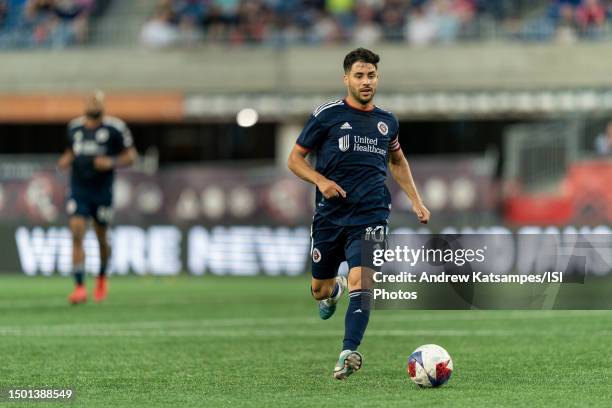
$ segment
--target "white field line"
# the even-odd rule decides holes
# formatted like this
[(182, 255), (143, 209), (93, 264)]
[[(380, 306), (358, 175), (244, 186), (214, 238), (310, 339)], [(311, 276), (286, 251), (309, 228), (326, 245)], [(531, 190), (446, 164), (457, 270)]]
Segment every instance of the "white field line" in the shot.
[[(338, 330), (317, 331), (307, 330), (248, 330), (244, 329), (230, 330), (173, 330), (169, 331), (159, 330), (152, 331), (132, 330), (88, 330), (71, 332), (61, 331), (42, 331), (33, 329), (9, 330), (0, 329), (0, 336), (11, 337), (68, 337), (72, 338), (85, 337), (140, 337), (144, 338), (173, 337), (188, 337), (211, 338), (291, 338), (296, 337), (309, 338), (337, 337), (342, 332)], [(531, 330), (439, 330), (368, 330), (367, 337), (400, 337), (404, 338), (415, 337), (492, 337), (533, 336), (537, 337), (547, 336), (562, 337), (567, 336), (574, 337), (575, 335), (562, 330), (555, 331), (545, 330), (540, 331)], [(588, 333), (588, 337), (607, 337), (611, 335), (612, 331), (598, 331)]]
[[(222, 338), (291, 338), (295, 337), (308, 338), (338, 337), (341, 331), (337, 330), (316, 331), (310, 330), (249, 330), (245, 329), (227, 330), (172, 330), (166, 331), (118, 330), (114, 331), (102, 328), (98, 330), (87, 330), (71, 332), (61, 331), (43, 331), (35, 329), (10, 330), (0, 329), (0, 336), (35, 337), (68, 337), (72, 338), (85, 337), (138, 337), (149, 338), (168, 337), (172, 338), (177, 337)], [(439, 330), (371, 330), (367, 332), (367, 337), (400, 337), (404, 338), (417, 337), (501, 337), (524, 336), (553, 336), (574, 335), (561, 330), (552, 332), (547, 330), (540, 331), (531, 330)], [(609, 336), (611, 331), (588, 332), (588, 336)]]
[[(321, 322), (319, 318), (311, 316), (296, 316), (292, 317), (262, 317), (218, 318), (183, 320), (155, 320), (115, 322), (95, 322), (40, 325), (36, 324), (30, 325), (26, 324), (17, 326), (11, 325), (0, 325), (0, 331), (20, 330), (26, 328), (43, 330), (94, 330), (99, 329), (104, 330), (136, 329), (147, 330), (179, 328), (206, 328), (257, 326), (291, 326), (309, 324), (315, 325)], [(387, 311), (374, 311), (371, 317), (373, 321), (385, 323), (404, 322), (402, 323), (423, 322), (487, 321), (530, 320), (586, 317), (603, 316), (609, 316), (612, 320), (612, 311), (602, 310), (589, 310), (567, 311), (562, 311), (423, 311), (394, 311), (395, 314), (389, 315)]]
[[(48, 308), (57, 308), (62, 309), (66, 307), (67, 304), (63, 297), (55, 300), (42, 300), (38, 301), (26, 300), (0, 300), (0, 309), (14, 310), (17, 309)], [(181, 305), (186, 305), (203, 304), (192, 300), (186, 299), (174, 299), (171, 301), (143, 300), (138, 302), (138, 307), (163, 306), (174, 305), (172, 306)], [(113, 304), (114, 307), (120, 306), (128, 308), (137, 306), (132, 302), (117, 302)]]
[[(322, 323), (319, 318), (308, 316), (271, 318), (267, 317), (179, 320), (168, 320), (113, 322), (77, 323), (40, 325), (36, 324), (14, 325), (0, 325), (0, 336), (58, 336), (62, 337), (97, 336), (123, 336), (127, 337), (160, 336), (239, 337), (252, 335), (262, 337), (284, 336), (321, 337), (331, 335), (332, 331), (299, 330), (305, 325), (314, 327)], [(470, 321), (519, 320), (571, 318), (594, 316), (612, 316), (611, 311), (523, 311), (501, 312), (442, 312), (443, 314), (428, 311), (422, 313), (414, 312), (403, 315), (387, 315), (383, 312), (376, 312), (373, 316), (373, 321), (383, 323), (441, 322)], [(458, 336), (469, 336), (488, 336), (525, 334), (543, 335), (542, 331), (492, 330), (456, 330), (452, 329), (440, 330), (374, 330), (368, 331), (368, 335), (377, 335), (386, 336), (418, 334)], [(546, 333), (563, 336), (566, 332), (553, 330)]]

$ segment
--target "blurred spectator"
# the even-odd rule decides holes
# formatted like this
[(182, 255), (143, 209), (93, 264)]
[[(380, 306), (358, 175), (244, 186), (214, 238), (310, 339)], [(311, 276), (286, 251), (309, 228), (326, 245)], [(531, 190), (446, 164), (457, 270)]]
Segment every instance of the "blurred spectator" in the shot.
[(489, 15), (496, 21), (504, 23), (511, 23), (515, 20), (520, 18), (522, 13), (529, 8), (530, 4), (533, 4), (532, 0), (477, 0), (475, 3), (477, 9), (480, 13)]
[(584, 0), (576, 9), (576, 21), (581, 31), (587, 35), (594, 36), (599, 35), (599, 31), (606, 19), (606, 10), (599, 0)]
[(411, 45), (420, 46), (424, 46), (433, 43), (436, 37), (436, 27), (433, 20), (427, 15), (423, 6), (419, 6), (412, 8), (406, 29), (406, 33), (407, 39)]
[(236, 29), (232, 31), (231, 43), (262, 43), (268, 36), (270, 28), (271, 16), (271, 12), (262, 0), (251, 0), (249, 1), (241, 1), (237, 10)]
[(205, 34), (209, 42), (221, 42), (226, 41), (229, 37), (229, 33), (233, 18), (225, 16), (223, 10), (219, 5), (211, 4), (206, 15), (205, 15), (203, 23)]
[(382, 37), (382, 30), (379, 24), (376, 24), (375, 19), (375, 12), (373, 8), (366, 4), (364, 4), (358, 7), (356, 12), (357, 16), (356, 26), (353, 32), (352, 38), (353, 42), (359, 45), (364, 46), (372, 45), (380, 41)]
[(382, 28), (383, 36), (386, 41), (401, 41), (404, 36), (404, 27), (406, 24), (406, 16), (408, 12), (408, 7), (405, 1), (399, 0), (386, 0), (383, 5), (380, 12), (380, 21)]
[(330, 13), (334, 15), (347, 14), (351, 13), (354, 6), (354, 0), (326, 0), (326, 8)]
[(599, 155), (603, 156), (607, 156), (612, 155), (612, 120), (607, 125), (605, 131), (597, 136), (594, 143), (595, 147), (595, 152)]
[(89, 16), (95, 5), (95, 0), (0, 0), (0, 14), (4, 13), (4, 30), (0, 29), (1, 34), (0, 41), (0, 47), (44, 47), (61, 48), (85, 42), (87, 38)]
[(202, 41), (204, 37), (202, 32), (198, 24), (198, 20), (191, 16), (183, 16), (179, 21), (179, 25), (178, 25), (180, 41), (183, 45), (188, 46), (193, 46)]
[(189, 18), (195, 21), (201, 21), (207, 13), (209, 7), (209, 3), (201, 0), (180, 0), (174, 2), (174, 12), (178, 15), (180, 19), (185, 18)]
[(559, 20), (557, 24), (555, 36), (557, 42), (567, 44), (571, 44), (576, 42), (578, 38), (577, 32), (578, 32), (574, 14), (574, 8), (570, 4), (566, 4), (561, 6)]
[(340, 25), (337, 20), (332, 17), (327, 11), (317, 11), (317, 17), (313, 26), (310, 31), (310, 34), (308, 38), (309, 42), (315, 44), (325, 43), (326, 44), (339, 42), (343, 36), (343, 32)]
[[(356, 22), (356, 18), (355, 11), (362, 7), (356, 8), (355, 5), (355, 0), (326, 0), (326, 9), (333, 18), (337, 21), (345, 34), (353, 30)], [(367, 7), (367, 4), (362, 6)]]
[(187, 46), (191, 46), (196, 44), (204, 38), (202, 30), (202, 26), (203, 20), (208, 11), (208, 4), (201, 0), (182, 0), (180, 1), (161, 3), (161, 6), (171, 8), (178, 27), (180, 42)]
[(5, 23), (8, 13), (8, 5), (6, 0), (0, 0), (0, 32), (4, 27)]
[(467, 18), (463, 15), (464, 11), (459, 8), (455, 9), (456, 4), (451, 0), (433, 0), (431, 4), (430, 17), (436, 29), (436, 39), (442, 43), (449, 43), (455, 41), (458, 36), (461, 23), (461, 19)]
[(476, 12), (476, 5), (475, 0), (452, 0), (450, 6), (451, 11), (453, 15), (457, 17), (462, 24), (468, 24), (472, 22), (475, 16)]
[(233, 16), (235, 16), (240, 2), (240, 0), (211, 0), (211, 5), (217, 8), (221, 13), (223, 15), (230, 18)]
[(173, 23), (174, 14), (172, 8), (166, 5), (160, 4), (157, 9), (154, 17), (146, 23), (141, 32), (141, 41), (145, 46), (153, 48), (163, 48), (177, 45), (180, 37), (178, 28)]
[(55, 12), (62, 22), (65, 24), (64, 29), (68, 30), (67, 35), (74, 37), (67, 41), (67, 44), (73, 41), (77, 43), (83, 43), (87, 37), (89, 15), (93, 8), (94, 2), (91, 0), (54, 0)]
[[(548, 17), (556, 28), (555, 33), (555, 39), (562, 42), (573, 42), (580, 38), (591, 39), (597, 39), (601, 37), (605, 28), (604, 26), (609, 17), (608, 11), (604, 1), (598, 0), (552, 0), (548, 13)], [(608, 7), (612, 3), (607, 0)]]
[(64, 47), (73, 44), (85, 41), (87, 30), (87, 13), (85, 9), (73, 0), (29, 0), (25, 6), (25, 10), (22, 21), (22, 29), (30, 33), (31, 36), (27, 40), (29, 44), (36, 46)]

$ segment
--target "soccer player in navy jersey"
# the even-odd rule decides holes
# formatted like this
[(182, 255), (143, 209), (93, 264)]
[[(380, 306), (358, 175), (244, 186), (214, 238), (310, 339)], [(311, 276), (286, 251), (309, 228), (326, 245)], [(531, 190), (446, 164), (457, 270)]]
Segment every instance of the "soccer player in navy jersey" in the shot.
[[(312, 226), (312, 275), (311, 288), (312, 296), (318, 301), (320, 318), (327, 319), (334, 314), (337, 303), (348, 284), (349, 304), (345, 318), (345, 332), (342, 350), (333, 372), (335, 379), (344, 379), (361, 368), (364, 356), (356, 350), (361, 342), (369, 320), (372, 270), (362, 263), (362, 237), (367, 236), (385, 236), (387, 229), (387, 221), (391, 206), (391, 196), (385, 184), (388, 168), (393, 178), (407, 195), (420, 222), (427, 223), (431, 215), (423, 203), (413, 180), (409, 165), (401, 149), (398, 138), (399, 124), (394, 115), (374, 105), (373, 101), (379, 78), (377, 67), (379, 56), (367, 49), (359, 48), (348, 53), (344, 60), (344, 82), (348, 92), (345, 99), (326, 103), (318, 107), (309, 118), (289, 156), (288, 167), (299, 177), (316, 186), (316, 208)], [(338, 268), (343, 261), (347, 261), (349, 268), (348, 279), (338, 275)], [(311, 151), (316, 153), (316, 165), (314, 169), (305, 158)]]
[(70, 168), (70, 192), (66, 207), (73, 240), (72, 256), (75, 287), (68, 299), (71, 304), (84, 303), (87, 299), (87, 292), (84, 283), (84, 269), (85, 255), (83, 245), (88, 220), (92, 217), (100, 251), (100, 267), (94, 294), (94, 301), (103, 301), (107, 295), (107, 282), (106, 271), (110, 254), (110, 247), (107, 241), (107, 229), (112, 217), (112, 190), (115, 169), (132, 165), (137, 157), (131, 134), (125, 123), (119, 119), (104, 115), (105, 104), (103, 92), (97, 91), (86, 99), (85, 108), (85, 115), (72, 120), (68, 126), (68, 140), (66, 149), (58, 161), (58, 167), (65, 170)]

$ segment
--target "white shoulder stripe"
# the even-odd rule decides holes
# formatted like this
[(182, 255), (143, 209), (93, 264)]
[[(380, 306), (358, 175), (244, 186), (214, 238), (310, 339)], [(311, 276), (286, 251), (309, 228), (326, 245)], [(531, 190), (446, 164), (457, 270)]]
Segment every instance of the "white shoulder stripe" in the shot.
[(333, 104), (338, 104), (336, 103), (341, 102), (341, 100), (336, 100), (328, 102), (327, 102), (320, 105), (313, 111), (313, 115), (317, 115), (320, 111)]
[(84, 116), (80, 116), (70, 121), (68, 127), (71, 128), (77, 127), (83, 125), (85, 122), (85, 118)]
[(126, 125), (124, 121), (116, 117), (112, 116), (104, 116), (103, 121), (104, 125), (115, 127), (118, 131), (123, 132), (126, 127)]
[(327, 104), (318, 108), (313, 114), (316, 118), (321, 112), (325, 111), (325, 110), (335, 106), (343, 105), (344, 102), (340, 100), (333, 103)]
[(313, 115), (316, 114), (322, 109), (329, 105), (339, 102), (341, 100), (333, 100), (335, 101), (330, 101), (322, 104), (317, 107), (313, 112)]

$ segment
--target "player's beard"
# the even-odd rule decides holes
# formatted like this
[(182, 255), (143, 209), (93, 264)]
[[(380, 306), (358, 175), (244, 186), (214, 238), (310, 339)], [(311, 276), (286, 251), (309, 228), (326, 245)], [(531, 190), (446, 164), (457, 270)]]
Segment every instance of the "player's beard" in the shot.
[(376, 92), (375, 88), (370, 88), (371, 93), (370, 96), (364, 99), (361, 95), (359, 89), (351, 87), (349, 88), (351, 93), (351, 94), (355, 100), (357, 100), (360, 104), (365, 105), (369, 103), (373, 98)]

